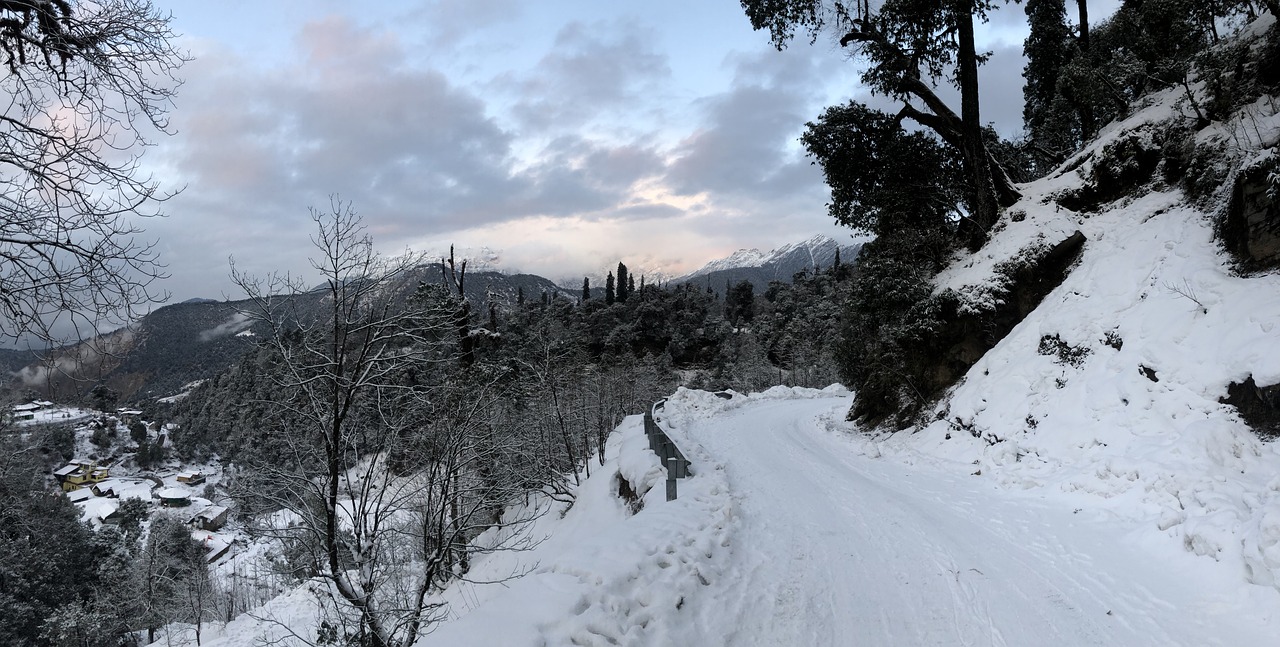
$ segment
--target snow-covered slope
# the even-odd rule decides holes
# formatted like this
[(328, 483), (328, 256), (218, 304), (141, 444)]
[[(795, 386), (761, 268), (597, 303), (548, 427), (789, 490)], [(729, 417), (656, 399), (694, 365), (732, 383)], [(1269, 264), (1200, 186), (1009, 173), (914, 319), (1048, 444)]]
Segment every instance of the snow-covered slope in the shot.
[[(1213, 236), (1213, 214), (1195, 207), (1178, 190), (1153, 188), (1090, 213), (1076, 213), (1055, 203), (1054, 197), (1081, 185), (1108, 145), (1127, 137), (1148, 138), (1185, 110), (1182, 89), (1153, 97), (1148, 106), (1109, 130), (1062, 172), (1023, 188), (1026, 197), (1009, 211), (1013, 215), (980, 252), (960, 260), (938, 277), (938, 289), (954, 289), (973, 310), (985, 309), (1002, 294), (998, 267), (1029, 247), (1061, 240), (1078, 230), (1087, 238), (1078, 266), (1023, 322), (986, 354), (939, 406), (937, 422), (885, 438), (879, 444), (884, 451), (966, 463), (999, 486), (1070, 496), (1080, 508), (1107, 510), (1115, 519), (1167, 537), (1168, 543), (1220, 564), (1247, 582), (1272, 588), (1280, 577), (1280, 446), (1258, 440), (1231, 406), (1221, 403), (1229, 384), (1252, 376), (1260, 384), (1280, 383), (1280, 275), (1239, 276)], [(1197, 143), (1222, 143), (1237, 166), (1274, 151), (1280, 136), (1276, 101), (1264, 97), (1233, 119), (1199, 132)], [(1055, 337), (1074, 350), (1075, 362), (1040, 352), (1043, 339)]]
[(787, 244), (768, 252), (761, 252), (756, 249), (741, 249), (727, 257), (711, 261), (696, 271), (671, 280), (672, 285), (694, 281), (710, 286), (713, 290), (722, 291), (726, 283), (734, 285), (743, 280), (751, 282), (757, 290), (763, 291), (771, 280), (790, 282), (794, 274), (803, 271), (811, 271), (815, 268), (828, 268), (834, 263), (838, 249), (842, 263), (854, 263), (861, 248), (861, 243), (842, 244), (827, 236), (818, 235), (802, 242)]

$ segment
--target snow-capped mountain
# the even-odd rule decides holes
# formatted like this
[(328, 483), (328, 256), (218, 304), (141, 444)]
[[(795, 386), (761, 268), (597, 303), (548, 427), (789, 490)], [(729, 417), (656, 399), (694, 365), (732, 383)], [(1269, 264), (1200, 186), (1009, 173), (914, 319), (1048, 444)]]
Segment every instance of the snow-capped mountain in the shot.
[(718, 292), (723, 290), (726, 283), (732, 285), (744, 280), (751, 282), (757, 290), (764, 290), (770, 281), (790, 282), (795, 274), (804, 271), (812, 271), (816, 268), (827, 268), (834, 264), (838, 248), (842, 263), (853, 263), (861, 248), (861, 243), (841, 244), (828, 236), (818, 235), (804, 241), (784, 245), (768, 252), (761, 252), (756, 249), (741, 249), (726, 257), (711, 261), (696, 271), (671, 280), (672, 285), (694, 281), (706, 284)]

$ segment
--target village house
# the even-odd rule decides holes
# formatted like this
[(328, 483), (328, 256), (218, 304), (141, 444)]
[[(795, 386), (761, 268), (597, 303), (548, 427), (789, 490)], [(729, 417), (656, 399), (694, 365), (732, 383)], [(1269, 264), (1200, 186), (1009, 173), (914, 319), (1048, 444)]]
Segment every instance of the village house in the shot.
[(228, 509), (224, 506), (213, 505), (202, 510), (193, 517), (189, 523), (201, 530), (210, 531), (216, 531), (220, 529), (225, 525), (228, 515)]
[(91, 488), (94, 495), (102, 497), (123, 498), (136, 498), (146, 500), (151, 500), (151, 486), (148, 482), (137, 479), (129, 479), (111, 478), (95, 484)]
[(12, 414), (13, 420), (33, 420), (35, 414), (41, 407), (35, 403), (23, 404), (12, 406)]
[(143, 412), (139, 410), (122, 408), (117, 410), (117, 414), (120, 421), (127, 426), (130, 425), (139, 420)]
[(51, 401), (36, 400), (29, 403), (16, 405), (11, 408), (11, 413), (12, 419), (16, 421), (27, 420), (34, 420), (36, 412), (43, 410), (54, 405)]
[(196, 485), (204, 483), (205, 477), (202, 472), (193, 470), (179, 473), (177, 474), (176, 479), (179, 483), (183, 483), (185, 485)]
[(182, 487), (173, 486), (160, 489), (154, 495), (160, 499), (161, 505), (165, 507), (185, 507), (191, 505), (191, 491)]
[(91, 486), (107, 479), (109, 475), (109, 468), (101, 467), (94, 462), (81, 459), (74, 459), (62, 468), (57, 470), (53, 473), (64, 492), (71, 492), (86, 486)]

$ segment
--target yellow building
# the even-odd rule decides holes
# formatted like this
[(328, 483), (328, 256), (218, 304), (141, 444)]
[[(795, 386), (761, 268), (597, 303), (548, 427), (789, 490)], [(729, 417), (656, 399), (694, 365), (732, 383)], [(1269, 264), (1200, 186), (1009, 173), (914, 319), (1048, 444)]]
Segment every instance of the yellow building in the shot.
[(87, 485), (91, 486), (108, 478), (109, 474), (109, 468), (97, 466), (94, 462), (80, 460), (73, 460), (66, 466), (55, 471), (54, 474), (64, 491), (69, 492), (77, 490)]

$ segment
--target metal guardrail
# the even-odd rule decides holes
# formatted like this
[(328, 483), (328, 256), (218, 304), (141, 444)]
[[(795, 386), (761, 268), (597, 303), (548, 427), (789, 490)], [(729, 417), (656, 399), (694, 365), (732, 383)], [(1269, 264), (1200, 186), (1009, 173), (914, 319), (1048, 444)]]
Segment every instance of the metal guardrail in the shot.
[(666, 402), (665, 398), (655, 403), (644, 415), (644, 424), (645, 432), (649, 440), (650, 449), (656, 453), (661, 463), (667, 469), (667, 502), (677, 499), (677, 479), (684, 478), (689, 475), (689, 463), (687, 459), (678, 447), (658, 424), (655, 419), (654, 412), (663, 408)]

